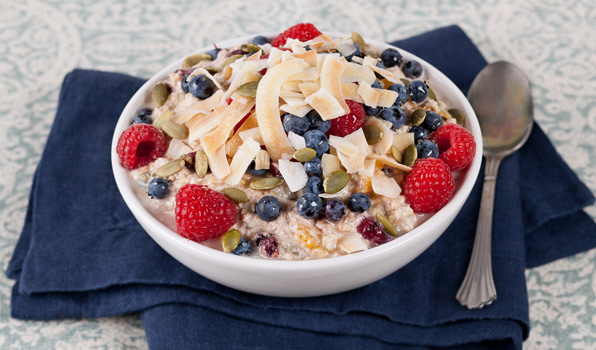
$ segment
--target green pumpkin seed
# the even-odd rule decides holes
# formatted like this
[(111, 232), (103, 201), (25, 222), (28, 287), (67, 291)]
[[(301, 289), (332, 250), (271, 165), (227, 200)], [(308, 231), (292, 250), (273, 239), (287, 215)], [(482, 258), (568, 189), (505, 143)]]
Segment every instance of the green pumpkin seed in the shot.
[(418, 109), (414, 111), (411, 117), (411, 121), (412, 125), (417, 126), (421, 125), (425, 119), (426, 113), (427, 112), (423, 109)]
[(255, 98), (259, 82), (260, 81), (253, 81), (251, 82), (245, 83), (239, 86), (236, 92), (240, 95), (242, 96)]
[(152, 98), (153, 102), (156, 107), (161, 107), (166, 101), (168, 97), (169, 92), (167, 87), (164, 82), (160, 81), (154, 87), (152, 93)]
[(397, 237), (398, 235), (397, 229), (395, 227), (387, 217), (380, 213), (376, 213), (376, 217), (379, 222), (383, 227), (386, 232), (392, 236)]
[(350, 179), (350, 175), (344, 171), (338, 170), (328, 175), (324, 180), (323, 185), (325, 193), (332, 194), (336, 193), (342, 190), (346, 186)]
[(374, 125), (364, 125), (362, 128), (363, 131), (368, 144), (371, 145), (375, 144), (382, 140), (383, 136), (383, 131), (378, 127)]
[(428, 87), (428, 98), (433, 100), (438, 101), (438, 100), (434, 91), (431, 87)]
[(417, 150), (415, 145), (411, 143), (406, 149), (404, 153), (403, 162), (403, 164), (409, 167), (413, 166), (417, 158)]
[(223, 62), (221, 68), (223, 68), (230, 64), (234, 62), (238, 59), (244, 56), (244, 55), (237, 54), (229, 57)]
[(249, 201), (248, 197), (245, 192), (237, 188), (233, 188), (231, 187), (230, 188), (226, 188), (223, 192), (225, 196), (229, 198), (231, 200), (238, 203), (245, 203)]
[(399, 163), (402, 163), (403, 157), (403, 156), (398, 147), (394, 145), (392, 145), (391, 150), (392, 155), (395, 160)]
[(173, 138), (180, 139), (184, 139), (188, 137), (189, 132), (188, 128), (184, 125), (182, 125), (168, 121), (164, 121), (161, 125), (162, 130), (168, 135)]
[(141, 173), (137, 178), (137, 181), (140, 185), (147, 186), (152, 179), (151, 173), (149, 172), (143, 172), (145, 173)]
[(213, 75), (219, 73), (219, 69), (216, 68), (211, 66), (207, 66), (209, 67), (205, 67), (205, 70), (208, 70), (206, 71)]
[(465, 116), (461, 110), (457, 109), (449, 109), (448, 111), (451, 115), (452, 117), (456, 119), (457, 123), (458, 124), (463, 126), (465, 122)]
[(170, 119), (172, 114), (171, 111), (167, 111), (163, 113), (153, 122), (153, 126), (161, 130), (162, 128), (162, 124), (165, 122), (169, 122)]
[(239, 245), (240, 241), (240, 233), (236, 229), (232, 229), (225, 233), (221, 238), (222, 247), (224, 252), (230, 252), (234, 250)]
[(261, 49), (260, 48), (258, 45), (251, 43), (247, 44), (245, 44), (241, 45), (241, 50), (246, 53), (250, 53), (257, 52)]
[(294, 153), (293, 158), (299, 161), (300, 162), (307, 162), (313, 160), (316, 156), (316, 152), (314, 149), (306, 147), (298, 150)]
[(364, 51), (366, 47), (366, 44), (364, 40), (360, 34), (356, 32), (352, 32), (351, 37), (352, 40), (355, 45), (359, 48), (361, 52), (365, 52)]
[(208, 168), (208, 160), (206, 154), (201, 150), (197, 150), (195, 155), (195, 159), (194, 164), (196, 174), (201, 178), (205, 176), (207, 172)]
[(197, 53), (199, 54), (194, 54), (186, 57), (184, 60), (182, 65), (186, 68), (191, 67), (202, 61), (206, 60), (211, 61), (212, 59), (211, 55), (204, 53)]
[(156, 173), (159, 177), (166, 178), (175, 174), (181, 170), (184, 167), (185, 163), (183, 160), (179, 159), (175, 159), (167, 163), (158, 169)]
[(403, 84), (407, 87), (409, 86), (410, 82), (408, 79), (402, 78), (400, 79)]
[(268, 177), (264, 178), (258, 179), (252, 181), (249, 186), (251, 189), (258, 190), (267, 190), (272, 189), (281, 185), (285, 182), (283, 178), (277, 177)]

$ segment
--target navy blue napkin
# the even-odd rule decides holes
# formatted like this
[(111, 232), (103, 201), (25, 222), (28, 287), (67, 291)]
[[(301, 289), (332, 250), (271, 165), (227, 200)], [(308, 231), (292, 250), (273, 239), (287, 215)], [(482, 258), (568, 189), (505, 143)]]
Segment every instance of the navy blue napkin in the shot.
[[(7, 271), (8, 276), (16, 280), (12, 291), (11, 312), (15, 318), (42, 320), (62, 318), (96, 317), (140, 312), (150, 347), (154, 349), (218, 348), (332, 349), (395, 348), (418, 349), (456, 348), (467, 349), (519, 349), (529, 332), (528, 305), (524, 269), (596, 247), (596, 223), (581, 210), (594, 201), (594, 197), (558, 155), (537, 124), (527, 145), (501, 164), (497, 186), (494, 218), (493, 263), (495, 282), (499, 298), (491, 306), (479, 311), (470, 311), (460, 306), (454, 297), (465, 273), (472, 247), (482, 185), (479, 181), (454, 223), (427, 251), (404, 268), (380, 281), (353, 291), (317, 298), (271, 298), (244, 293), (214, 283), (185, 268), (156, 245), (137, 223), (121, 198), (112, 176), (110, 164), (110, 143), (115, 123), (124, 105), (144, 80), (120, 74), (81, 70), (67, 74), (62, 87), (57, 114), (33, 182), (25, 224)], [(459, 27), (451, 26), (394, 43), (422, 57), (444, 72), (465, 92), (473, 78), (486, 63), (476, 48)]]

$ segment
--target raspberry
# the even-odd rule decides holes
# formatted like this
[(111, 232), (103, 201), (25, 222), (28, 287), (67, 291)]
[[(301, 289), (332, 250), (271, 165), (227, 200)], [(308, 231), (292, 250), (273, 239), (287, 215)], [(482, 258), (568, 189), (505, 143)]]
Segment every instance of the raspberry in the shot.
[(187, 184), (180, 189), (176, 195), (175, 217), (177, 226), (178, 233), (183, 237), (198, 242), (213, 238), (221, 235), (228, 231), (236, 222), (236, 208), (232, 201), (223, 194), (210, 189), (205, 186), (193, 184)]
[(275, 38), (271, 42), (272, 47), (279, 47), (284, 46), (288, 38), (297, 39), (304, 42), (314, 38), (322, 34), (313, 24), (307, 23), (301, 23), (293, 26), (281, 33)]
[(387, 242), (388, 240), (387, 234), (384, 231), (380, 225), (370, 219), (365, 217), (360, 223), (357, 227), (357, 231), (366, 239), (375, 243), (380, 244)]
[(470, 164), (475, 154), (476, 144), (474, 138), (470, 132), (458, 124), (447, 124), (438, 128), (431, 136), (431, 140), (435, 141), (439, 149), (439, 159), (443, 160), (449, 167), (453, 171), (464, 169)]
[(331, 125), (328, 131), (327, 130), (327, 135), (333, 135), (343, 137), (350, 134), (360, 128), (364, 125), (366, 115), (363, 107), (361, 103), (349, 100), (345, 101), (350, 109), (349, 113), (340, 117), (331, 120)]
[(439, 159), (433, 158), (427, 158), (423, 159), (418, 159), (411, 171), (405, 180), (404, 193), (414, 212), (425, 213), (435, 212), (443, 207), (452, 197), (454, 190), (454, 181), (449, 168), (445, 162)]
[(168, 143), (165, 137), (161, 131), (153, 126), (148, 124), (136, 124), (131, 126), (122, 133), (118, 141), (116, 150), (122, 165), (129, 170), (143, 166), (156, 159), (162, 156), (166, 153), (168, 147)]

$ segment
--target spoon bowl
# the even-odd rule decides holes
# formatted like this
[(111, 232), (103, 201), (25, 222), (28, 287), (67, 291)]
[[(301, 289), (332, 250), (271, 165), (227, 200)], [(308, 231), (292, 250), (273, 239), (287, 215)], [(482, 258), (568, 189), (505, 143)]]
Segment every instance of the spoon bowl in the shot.
[(492, 303), (497, 297), (492, 274), (491, 250), (492, 222), (495, 186), (500, 162), (504, 158), (521, 148), (530, 135), (533, 123), (533, 102), (529, 81), (521, 70), (513, 64), (503, 61), (497, 61), (487, 66), (480, 72), (471, 85), (468, 95), (468, 99), (476, 114), (482, 131), (483, 147), (483, 154), (486, 158), (484, 182), (476, 234), (472, 254), (466, 275), (462, 284), (456, 295), (459, 302), (470, 309), (479, 309)]

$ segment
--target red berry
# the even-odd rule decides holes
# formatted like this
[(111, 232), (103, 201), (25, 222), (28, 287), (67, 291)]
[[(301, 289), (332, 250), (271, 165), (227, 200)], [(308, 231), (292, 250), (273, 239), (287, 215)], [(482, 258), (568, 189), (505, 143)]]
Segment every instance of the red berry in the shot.
[(365, 216), (357, 227), (357, 231), (366, 239), (375, 243), (380, 244), (387, 242), (389, 240), (387, 235), (379, 224), (366, 217)]
[(470, 164), (475, 154), (476, 144), (473, 136), (468, 130), (457, 124), (447, 124), (440, 127), (431, 135), (431, 139), (438, 145), (439, 151), (439, 159), (443, 160), (449, 167), (453, 171), (464, 169)]
[(148, 124), (134, 124), (124, 131), (119, 138), (116, 150), (122, 165), (129, 170), (143, 166), (156, 159), (162, 156), (166, 153), (168, 146), (168, 142), (162, 132), (153, 126)]
[(418, 159), (414, 166), (405, 180), (404, 193), (414, 212), (425, 213), (435, 212), (440, 209), (449, 202), (453, 194), (455, 185), (450, 169), (444, 161), (434, 158), (425, 158), (423, 159)]
[(301, 23), (293, 26), (283, 32), (271, 41), (271, 45), (274, 47), (279, 47), (284, 46), (288, 38), (297, 39), (304, 42), (314, 38), (322, 34), (313, 24), (307, 23)]
[(277, 258), (279, 255), (278, 244), (277, 240), (274, 235), (270, 234), (263, 234), (259, 233), (255, 241), (261, 255), (266, 257), (273, 258)]
[(340, 117), (331, 120), (331, 125), (328, 131), (327, 130), (327, 135), (333, 135), (343, 137), (352, 133), (364, 125), (366, 116), (364, 108), (361, 103), (349, 100), (345, 101), (350, 109), (349, 113)]
[(210, 189), (203, 185), (187, 184), (180, 189), (176, 195), (175, 217), (177, 226), (178, 233), (183, 237), (198, 242), (213, 238), (221, 235), (228, 231), (236, 222), (236, 208), (232, 201), (223, 194)]

